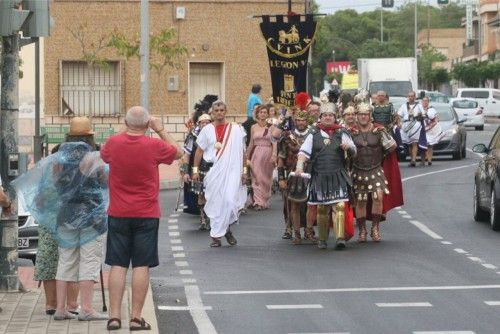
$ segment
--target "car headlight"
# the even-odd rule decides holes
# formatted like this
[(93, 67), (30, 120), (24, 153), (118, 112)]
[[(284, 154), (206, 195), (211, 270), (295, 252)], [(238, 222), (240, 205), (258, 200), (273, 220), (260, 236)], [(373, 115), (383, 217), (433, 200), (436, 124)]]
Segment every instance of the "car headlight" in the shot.
[(444, 133), (444, 137), (445, 137), (449, 138), (454, 136), (454, 135), (458, 133), (458, 132), (457, 128), (453, 128), (446, 130)]

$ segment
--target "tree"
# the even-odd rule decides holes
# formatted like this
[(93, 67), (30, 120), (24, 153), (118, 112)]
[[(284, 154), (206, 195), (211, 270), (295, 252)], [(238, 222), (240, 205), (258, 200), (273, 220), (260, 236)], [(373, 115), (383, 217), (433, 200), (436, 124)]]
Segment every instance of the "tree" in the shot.
[(433, 70), (433, 64), (437, 62), (441, 62), (447, 60), (447, 57), (440, 53), (437, 49), (430, 45), (420, 45), (421, 54), (418, 60), (418, 80), (420, 86), (429, 88), (433, 85), (433, 81), (435, 73)]
[(428, 82), (431, 86), (431, 90), (437, 90), (438, 87), (442, 84), (449, 82), (449, 75), (448, 71), (444, 68), (438, 68), (431, 70), (431, 71), (428, 76)]
[[(162, 82), (161, 78), (165, 68), (169, 67), (178, 69), (181, 68), (181, 60), (187, 53), (187, 48), (179, 43), (177, 36), (177, 31), (173, 28), (165, 28), (150, 37), (150, 69), (154, 69), (160, 82)], [(135, 40), (131, 40), (121, 32), (115, 30), (111, 35), (108, 46), (114, 48), (119, 55), (123, 56), (127, 59), (134, 58), (140, 59), (140, 41), (137, 37)]]

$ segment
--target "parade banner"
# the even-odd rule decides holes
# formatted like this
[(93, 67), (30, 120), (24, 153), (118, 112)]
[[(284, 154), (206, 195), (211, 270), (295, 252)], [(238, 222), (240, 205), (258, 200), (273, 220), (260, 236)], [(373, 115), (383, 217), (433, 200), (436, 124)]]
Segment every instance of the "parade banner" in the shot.
[(294, 106), (294, 99), (297, 92), (307, 92), (307, 77), (308, 59), (309, 51), (313, 41), (316, 30), (316, 25), (313, 15), (293, 15), (289, 16), (277, 15), (272, 17), (273, 22), (270, 16), (262, 16), (262, 21), (260, 25), (261, 31), (266, 43), (271, 75), (274, 102), (289, 107)]

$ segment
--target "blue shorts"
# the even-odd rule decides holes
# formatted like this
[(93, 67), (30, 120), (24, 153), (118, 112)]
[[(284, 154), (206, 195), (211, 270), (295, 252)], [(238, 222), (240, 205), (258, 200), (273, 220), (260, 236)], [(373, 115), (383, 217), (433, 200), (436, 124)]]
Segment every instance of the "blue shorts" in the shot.
[(132, 268), (139, 267), (155, 267), (159, 265), (158, 250), (158, 240), (159, 218), (119, 218), (108, 216), (108, 226), (107, 247), (105, 263), (111, 266), (118, 266), (128, 268), (131, 262)]

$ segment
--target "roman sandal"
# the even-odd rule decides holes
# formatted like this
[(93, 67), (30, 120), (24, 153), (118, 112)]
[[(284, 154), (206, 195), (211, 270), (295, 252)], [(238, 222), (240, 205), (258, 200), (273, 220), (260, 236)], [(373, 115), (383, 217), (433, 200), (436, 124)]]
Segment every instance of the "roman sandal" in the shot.
[(113, 330), (117, 330), (121, 329), (121, 319), (117, 318), (110, 318), (107, 323), (107, 330), (109, 331)]
[(129, 330), (131, 331), (150, 330), (151, 330), (151, 325), (144, 320), (144, 318), (139, 318), (141, 319), (136, 318), (132, 318), (130, 321), (131, 324), (137, 324), (140, 326), (129, 326)]

